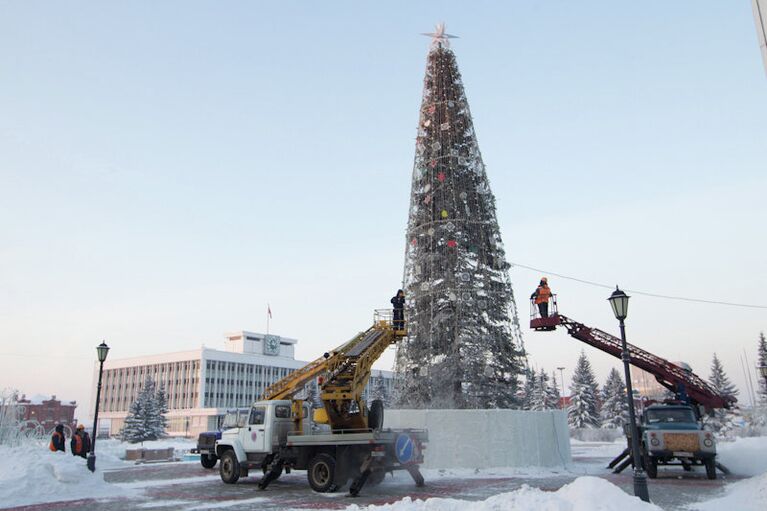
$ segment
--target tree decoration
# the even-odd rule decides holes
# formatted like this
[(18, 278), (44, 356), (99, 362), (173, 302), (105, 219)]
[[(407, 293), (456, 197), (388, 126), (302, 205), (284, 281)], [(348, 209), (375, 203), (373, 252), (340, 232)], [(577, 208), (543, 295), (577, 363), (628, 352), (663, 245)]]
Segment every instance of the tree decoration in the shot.
[(437, 176), (437, 178), (440, 182), (444, 182), (446, 178), (446, 176), (444, 172), (439, 172)]
[(447, 246), (451, 248), (455, 248), (457, 245), (456, 241), (451, 239), (447, 242)]

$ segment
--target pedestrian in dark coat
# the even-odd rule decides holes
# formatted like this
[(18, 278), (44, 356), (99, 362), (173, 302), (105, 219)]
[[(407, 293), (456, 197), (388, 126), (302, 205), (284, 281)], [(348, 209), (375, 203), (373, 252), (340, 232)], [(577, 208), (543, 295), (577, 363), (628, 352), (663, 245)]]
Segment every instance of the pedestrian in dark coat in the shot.
[(65, 439), (64, 428), (62, 424), (58, 424), (53, 432), (49, 446), (49, 449), (54, 452), (59, 451), (66, 452), (65, 445)]
[(397, 293), (391, 300), (393, 307), (393, 326), (395, 330), (404, 330), (405, 326), (404, 315), (405, 295), (403, 290), (399, 289)]

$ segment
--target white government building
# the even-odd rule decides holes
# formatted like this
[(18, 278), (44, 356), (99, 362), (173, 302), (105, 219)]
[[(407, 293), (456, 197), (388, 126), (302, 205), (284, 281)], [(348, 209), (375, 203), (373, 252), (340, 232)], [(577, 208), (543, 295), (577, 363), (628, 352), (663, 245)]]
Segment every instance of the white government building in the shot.
[[(268, 386), (307, 363), (295, 359), (296, 339), (244, 331), (226, 334), (225, 351), (203, 347), (194, 350), (105, 361), (99, 410), (100, 430), (108, 428), (110, 436), (118, 434), (122, 428), (129, 409), (146, 379), (150, 377), (159, 385), (164, 385), (168, 400), (168, 433), (173, 436), (195, 436), (202, 431), (217, 430), (227, 409), (248, 406), (259, 397)], [(375, 389), (383, 384), (387, 396), (391, 395), (394, 375), (391, 371), (373, 370), (368, 388)], [(98, 376), (98, 366), (95, 368), (91, 393), (95, 398)]]

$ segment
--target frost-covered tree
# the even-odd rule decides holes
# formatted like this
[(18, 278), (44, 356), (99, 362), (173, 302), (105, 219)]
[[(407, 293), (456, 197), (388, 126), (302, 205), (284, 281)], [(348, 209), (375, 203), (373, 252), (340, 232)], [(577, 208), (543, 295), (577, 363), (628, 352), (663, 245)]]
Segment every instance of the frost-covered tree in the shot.
[(131, 405), (121, 432), (121, 438), (131, 443), (135, 443), (162, 438), (166, 436), (166, 419), (164, 415), (167, 411), (167, 401), (163, 386), (159, 391), (153, 379), (149, 377), (144, 383), (135, 400)]
[(548, 374), (542, 368), (534, 379), (533, 394), (531, 405), (531, 409), (539, 411), (556, 409), (558, 405), (558, 393), (553, 390), (549, 380)]
[(580, 428), (596, 428), (600, 426), (601, 422), (598, 407), (598, 385), (589, 361), (586, 356), (585, 352), (582, 351), (576, 366), (570, 388), (571, 394), (571, 401), (568, 410), (568, 422), (571, 427)]
[(553, 399), (555, 404), (555, 408), (560, 408), (561, 395), (559, 389), (559, 384), (557, 380), (556, 373), (555, 371), (552, 371), (551, 376), (551, 383), (550, 387), (551, 391), (551, 395)]
[[(757, 366), (767, 366), (767, 339), (765, 336), (764, 332), (760, 332), (759, 337), (757, 351)], [(767, 407), (767, 380), (759, 374), (757, 375), (758, 381), (758, 400), (761, 407)]]
[(397, 371), (400, 375), (398, 394), (401, 406), (416, 408), (519, 408), (518, 385), (525, 364), (522, 337), (506, 257), (497, 220), (495, 203), (478, 145), (471, 114), (454, 54), (442, 27), (438, 29), (428, 55), (417, 138), (407, 233), (404, 285), (409, 336), (398, 345)]
[(611, 429), (622, 428), (624, 424), (628, 422), (628, 403), (626, 397), (626, 390), (624, 381), (620, 373), (616, 368), (612, 368), (604, 385), (602, 391), (602, 404), (600, 412), (602, 423), (602, 428)]
[(151, 425), (157, 438), (161, 438), (167, 436), (166, 430), (168, 421), (166, 415), (169, 411), (167, 397), (167, 393), (164, 384), (160, 384), (157, 388), (155, 395), (155, 402), (156, 410), (152, 417)]
[[(740, 417), (740, 413), (736, 406), (730, 409), (717, 409), (710, 415), (706, 418), (706, 424), (714, 431), (720, 435), (726, 436), (735, 428)], [(724, 397), (736, 397), (739, 392), (726, 374), (718, 356), (714, 353), (712, 361), (709, 382), (716, 392)]]
[(525, 381), (523, 389), (523, 395), (521, 403), (521, 408), (524, 410), (532, 410), (537, 376), (535, 369), (528, 367), (525, 371)]

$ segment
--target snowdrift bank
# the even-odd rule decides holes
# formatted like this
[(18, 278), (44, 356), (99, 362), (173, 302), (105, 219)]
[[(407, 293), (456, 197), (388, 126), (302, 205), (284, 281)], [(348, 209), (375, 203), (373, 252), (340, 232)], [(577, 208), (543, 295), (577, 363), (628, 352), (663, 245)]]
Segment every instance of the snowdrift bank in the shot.
[(749, 438), (738, 438), (731, 442), (721, 442), (717, 444), (718, 456), (719, 461), (722, 463), (736, 475), (747, 476), (755, 476), (767, 472), (767, 437), (751, 437)]
[(128, 491), (109, 484), (104, 481), (100, 465), (101, 459), (97, 457), (97, 469), (95, 473), (87, 471), (86, 460), (70, 453), (52, 452), (46, 446), (28, 445), (23, 447), (0, 447), (0, 506), (9, 507), (55, 501), (74, 500), (89, 498), (95, 499), (127, 495)]
[(749, 511), (762, 511), (767, 509), (767, 473), (755, 477), (732, 484), (727, 488), (725, 496), (690, 506), (691, 509), (702, 511), (717, 511), (726, 510)]
[(455, 499), (435, 498), (414, 501), (409, 497), (389, 505), (361, 507), (354, 505), (347, 507), (345, 511), (518, 511), (538, 510), (547, 511), (662, 511), (659, 507), (643, 502), (637, 498), (629, 495), (616, 486), (602, 479), (593, 477), (582, 477), (554, 492), (548, 492), (525, 486), (516, 491), (497, 495), (482, 501), (468, 501)]

